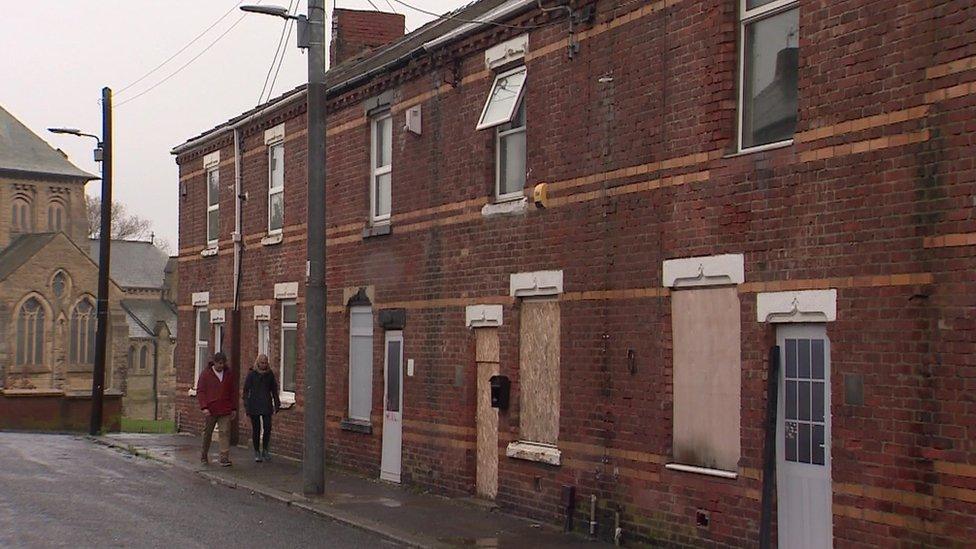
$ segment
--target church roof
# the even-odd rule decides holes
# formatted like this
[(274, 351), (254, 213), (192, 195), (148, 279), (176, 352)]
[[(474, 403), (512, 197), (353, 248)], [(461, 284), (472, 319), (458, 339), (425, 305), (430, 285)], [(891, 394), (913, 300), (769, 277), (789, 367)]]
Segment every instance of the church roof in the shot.
[[(163, 287), (165, 272), (169, 258), (166, 253), (161, 250), (150, 242), (144, 241), (116, 240), (112, 239), (110, 253), (110, 276), (119, 286), (126, 288), (159, 289)], [(90, 239), (88, 254), (97, 265), (99, 259), (99, 239)]]
[(10, 275), (16, 271), (49, 243), (59, 233), (37, 233), (22, 235), (15, 240), (7, 247), (0, 251), (0, 281), (4, 280)]
[(28, 128), (0, 105), (0, 171), (9, 171), (21, 173), (74, 178), (85, 180), (99, 179), (98, 177), (82, 170), (71, 163), (62, 152), (55, 149)]
[(141, 338), (154, 337), (157, 322), (162, 321), (167, 325), (172, 338), (176, 338), (177, 328), (177, 312), (172, 305), (160, 299), (132, 299), (122, 301), (122, 307), (126, 311), (130, 338)]

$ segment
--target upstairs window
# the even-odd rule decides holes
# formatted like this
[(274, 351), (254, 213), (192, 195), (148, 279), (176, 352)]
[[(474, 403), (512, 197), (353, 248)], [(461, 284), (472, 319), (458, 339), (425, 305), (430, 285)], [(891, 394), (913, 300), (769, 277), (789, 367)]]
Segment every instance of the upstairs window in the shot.
[(48, 208), (48, 228), (49, 232), (61, 232), (63, 229), (64, 207), (60, 202), (52, 202)]
[(392, 115), (387, 111), (374, 116), (371, 121), (371, 221), (375, 223), (380, 222), (388, 222), (391, 214), (392, 190)]
[(526, 117), (523, 97), (526, 77), (526, 66), (519, 67), (497, 74), (489, 93), (476, 129), (495, 128), (495, 170), (496, 176), (495, 195), (498, 200), (522, 198), (526, 179)]
[(520, 67), (501, 73), (496, 76), (484, 107), (476, 129), (481, 130), (512, 122), (521, 101), (526, 78), (526, 66)]
[(207, 190), (207, 241), (208, 245), (217, 245), (219, 234), (219, 168), (215, 166), (206, 170)]
[(268, 206), (269, 210), (268, 223), (268, 234), (280, 233), (283, 227), (284, 203), (284, 147), (282, 142), (269, 146), (269, 177)]
[(797, 0), (740, 0), (740, 71), (739, 146), (740, 150), (788, 142), (792, 139), (796, 128), (798, 103), (799, 8)]
[(12, 201), (11, 210), (11, 228), (12, 232), (23, 233), (27, 233), (31, 232), (33, 227), (31, 207), (30, 203), (25, 199), (21, 197), (17, 197)]

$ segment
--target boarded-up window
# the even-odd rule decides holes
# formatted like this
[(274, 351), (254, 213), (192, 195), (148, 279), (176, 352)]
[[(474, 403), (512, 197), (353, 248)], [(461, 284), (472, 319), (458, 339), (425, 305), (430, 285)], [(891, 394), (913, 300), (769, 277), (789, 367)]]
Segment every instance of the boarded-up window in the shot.
[(689, 290), (677, 290), (672, 293), (673, 369), (673, 452), (676, 463), (732, 471), (737, 469), (740, 452), (740, 306), (737, 291), (733, 286)]
[(560, 343), (560, 314), (558, 302), (553, 300), (527, 300), (522, 303), (520, 326), (520, 440), (556, 445), (559, 427), (560, 391), (559, 355)]

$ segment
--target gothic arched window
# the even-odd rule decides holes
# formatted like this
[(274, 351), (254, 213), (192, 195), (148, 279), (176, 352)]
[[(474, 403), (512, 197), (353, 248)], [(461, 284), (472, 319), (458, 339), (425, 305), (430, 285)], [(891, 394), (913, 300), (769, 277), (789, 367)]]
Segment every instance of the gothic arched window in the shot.
[(49, 232), (59, 232), (63, 230), (64, 206), (59, 202), (55, 201), (50, 204), (48, 208), (48, 228)]
[(95, 318), (95, 309), (90, 299), (84, 299), (76, 305), (70, 319), (70, 348), (69, 359), (72, 364), (94, 364), (95, 332), (96, 327)]
[(27, 199), (21, 197), (17, 197), (12, 201), (11, 212), (11, 228), (12, 232), (27, 233), (32, 231), (33, 223), (30, 204)]
[(67, 278), (66, 274), (62, 271), (58, 271), (54, 276), (51, 284), (54, 295), (59, 298), (63, 296), (65, 289), (67, 285)]
[(17, 317), (16, 352), (16, 364), (21, 365), (38, 365), (43, 363), (44, 331), (44, 309), (39, 300), (33, 297), (22, 304)]

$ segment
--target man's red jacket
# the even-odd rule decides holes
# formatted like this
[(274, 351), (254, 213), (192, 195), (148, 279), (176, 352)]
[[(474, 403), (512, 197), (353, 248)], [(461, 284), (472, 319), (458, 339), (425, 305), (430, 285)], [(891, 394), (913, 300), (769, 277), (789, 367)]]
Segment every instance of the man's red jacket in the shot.
[(199, 378), (197, 386), (197, 397), (201, 410), (209, 410), (212, 416), (223, 416), (237, 410), (236, 385), (236, 376), (229, 366), (225, 366), (223, 373), (223, 381), (221, 381), (213, 370), (212, 365), (208, 365)]

